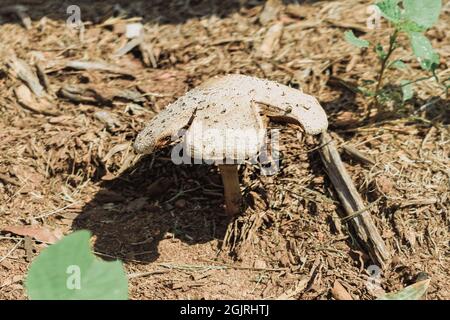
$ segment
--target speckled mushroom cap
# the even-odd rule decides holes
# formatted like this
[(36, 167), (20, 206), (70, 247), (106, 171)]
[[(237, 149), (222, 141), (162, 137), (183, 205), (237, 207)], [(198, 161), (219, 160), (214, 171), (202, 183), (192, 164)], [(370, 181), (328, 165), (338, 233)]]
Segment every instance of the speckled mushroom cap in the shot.
[(268, 106), (279, 115), (297, 120), (308, 134), (317, 134), (327, 129), (328, 123), (325, 112), (315, 98), (296, 89), (271, 81), (243, 75), (227, 75), (227, 76), (212, 78), (198, 87), (190, 91), (168, 106), (150, 121), (146, 127), (139, 133), (134, 145), (136, 151), (140, 153), (150, 153), (164, 144), (170, 139), (174, 140), (178, 137), (181, 129), (188, 126), (184, 141), (186, 149), (191, 156), (200, 155), (206, 160), (238, 159), (249, 158), (257, 154), (264, 143), (265, 131), (260, 114), (259, 104), (263, 104)]

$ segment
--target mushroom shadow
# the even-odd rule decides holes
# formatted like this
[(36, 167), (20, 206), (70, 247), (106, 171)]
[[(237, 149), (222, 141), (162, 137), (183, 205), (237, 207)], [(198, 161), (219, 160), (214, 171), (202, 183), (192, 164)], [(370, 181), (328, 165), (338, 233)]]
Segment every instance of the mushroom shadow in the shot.
[(94, 251), (106, 257), (137, 261), (145, 263), (155, 261), (159, 256), (158, 247), (160, 240), (174, 238), (190, 245), (205, 243), (217, 239), (222, 242), (229, 220), (223, 209), (223, 199), (220, 178), (213, 166), (201, 165), (173, 165), (167, 150), (163, 150), (152, 156), (143, 157), (140, 161), (112, 180), (100, 182), (101, 189), (84, 207), (79, 215), (75, 218), (72, 226), (73, 230), (86, 229), (92, 232), (95, 240)]
[[(217, 0), (192, 0), (188, 1), (166, 0), (154, 0), (150, 1), (142, 0), (106, 0), (98, 1), (82, 0), (70, 1), (66, 0), (58, 1), (46, 1), (44, 0), (24, 1), (3, 0), (1, 6), (5, 8), (16, 5), (24, 5), (28, 8), (27, 13), (34, 22), (44, 17), (56, 20), (66, 21), (71, 16), (67, 12), (67, 8), (72, 5), (76, 5), (80, 8), (82, 20), (97, 23), (105, 20), (109, 17), (117, 16), (124, 13), (127, 18), (137, 16), (142, 17), (144, 23), (172, 24), (184, 23), (190, 19), (203, 17), (216, 16), (222, 18), (230, 15), (243, 9), (250, 9), (258, 5), (264, 4), (264, 0), (229, 0), (225, 1)], [(0, 24), (5, 23), (21, 23), (16, 15), (8, 9), (0, 10)], [(283, 0), (283, 4), (298, 3), (313, 3), (319, 0)]]

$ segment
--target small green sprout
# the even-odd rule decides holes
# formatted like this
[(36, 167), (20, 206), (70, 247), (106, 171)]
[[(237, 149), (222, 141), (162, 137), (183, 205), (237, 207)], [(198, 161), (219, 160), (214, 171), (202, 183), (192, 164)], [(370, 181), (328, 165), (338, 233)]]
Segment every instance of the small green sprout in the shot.
[[(376, 3), (381, 15), (393, 25), (394, 29), (393, 33), (389, 36), (389, 45), (387, 50), (379, 43), (374, 44), (374, 49), (380, 62), (380, 69), (375, 82), (375, 89), (359, 88), (359, 92), (369, 97), (373, 97), (373, 102), (369, 106), (369, 114), (372, 105), (379, 107), (379, 103), (386, 101), (391, 92), (383, 87), (383, 82), (386, 70), (391, 69), (403, 69), (407, 66), (401, 59), (391, 60), (393, 52), (399, 47), (398, 38), (400, 34), (406, 34), (408, 38), (413, 52), (423, 70), (430, 72), (430, 76), (411, 81), (402, 80), (398, 86), (401, 90), (403, 96), (401, 100), (405, 102), (413, 97), (413, 84), (433, 77), (439, 82), (435, 72), (440, 62), (439, 56), (433, 48), (429, 39), (423, 34), (436, 23), (439, 17), (442, 5), (440, 0), (384, 0)], [(371, 45), (369, 41), (356, 37), (351, 30), (345, 33), (345, 39), (351, 44), (359, 48), (367, 48)]]

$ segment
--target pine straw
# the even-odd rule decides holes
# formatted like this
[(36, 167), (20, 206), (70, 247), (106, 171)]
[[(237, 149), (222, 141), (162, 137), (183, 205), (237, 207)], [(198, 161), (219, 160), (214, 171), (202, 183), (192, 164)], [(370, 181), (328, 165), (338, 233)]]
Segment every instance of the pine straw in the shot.
[[(90, 20), (81, 43), (79, 33), (65, 28), (65, 7), (60, 2), (46, 1), (28, 10), (34, 22), (31, 30), (24, 29), (14, 17), (2, 16), (3, 22), (0, 26), (0, 88), (0, 225), (33, 224), (62, 230), (67, 233), (80, 228), (91, 229), (95, 239), (94, 249), (105, 257), (123, 259), (129, 273), (155, 272), (152, 276), (131, 280), (130, 295), (134, 299), (149, 298), (272, 298), (280, 296), (308, 276), (308, 287), (294, 296), (303, 299), (327, 299), (337, 278), (356, 299), (373, 299), (366, 286), (368, 258), (352, 239), (333, 190), (322, 168), (315, 140), (305, 136), (294, 126), (272, 125), (281, 129), (282, 168), (276, 176), (261, 177), (259, 168), (241, 166), (242, 185), (248, 207), (243, 215), (229, 224), (223, 212), (220, 180), (215, 168), (207, 166), (174, 166), (170, 161), (170, 149), (140, 160), (132, 151), (131, 142), (146, 122), (168, 103), (202, 81), (215, 75), (238, 72), (268, 78), (301, 88), (319, 99), (329, 115), (331, 128), (348, 144), (374, 159), (376, 165), (365, 165), (344, 156), (348, 169), (367, 204), (379, 200), (371, 209), (374, 219), (395, 259), (381, 277), (383, 290), (393, 291), (411, 283), (419, 272), (426, 272), (433, 278), (427, 299), (449, 299), (450, 277), (448, 250), (449, 199), (448, 101), (433, 79), (416, 86), (417, 96), (402, 108), (388, 109), (375, 124), (364, 124), (362, 120), (368, 102), (363, 98), (355, 95), (342, 84), (361, 84), (362, 79), (374, 79), (377, 71), (375, 53), (356, 49), (343, 42), (343, 33), (349, 24), (360, 31), (365, 31), (366, 5), (364, 1), (323, 1), (284, 5), (280, 19), (284, 22), (283, 35), (271, 58), (261, 58), (258, 50), (270, 25), (262, 26), (258, 21), (262, 6), (256, 1), (239, 8), (234, 1), (212, 1), (186, 7), (184, 1), (166, 1), (122, 3), (128, 18), (140, 16), (145, 11), (146, 43), (151, 44), (158, 68), (143, 68), (139, 54), (134, 52), (115, 59), (112, 54), (124, 44), (123, 37), (118, 31), (125, 20), (118, 18), (107, 22), (117, 27), (104, 26), (114, 7), (109, 1), (94, 3), (81, 1), (83, 19)], [(137, 90), (146, 93), (142, 114), (129, 114), (129, 101), (115, 99), (110, 105), (77, 103), (54, 96), (53, 101), (62, 116), (55, 117), (33, 114), (19, 105), (13, 91), (21, 82), (4, 65), (12, 52), (32, 65), (39, 57), (49, 79), (51, 92), (56, 93), (63, 85), (88, 83), (102, 92), (108, 88)], [(0, 298), (26, 298), (22, 282), (28, 266), (23, 248), (18, 247), (0, 265)], [(429, 33), (441, 57), (440, 78), (449, 77), (449, 1), (445, 1), (447, 13)], [(84, 58), (104, 61), (125, 67), (135, 78), (101, 72), (63, 69), (65, 62)], [(401, 71), (392, 71), (386, 83), (406, 77), (417, 78), (424, 75), (409, 52), (399, 49), (395, 57), (403, 57), (412, 67)], [(156, 272), (164, 262), (181, 265), (234, 265), (245, 269), (202, 271), (176, 268), (162, 274)], [(109, 110), (121, 124), (109, 130), (94, 115), (99, 110)], [(384, 29), (364, 33), (364, 39), (386, 39), (390, 30), (383, 21)], [(0, 258), (16, 245), (13, 240), (0, 238)], [(267, 273), (264, 268), (287, 268), (285, 272)], [(44, 245), (35, 244), (35, 250), (40, 251)]]

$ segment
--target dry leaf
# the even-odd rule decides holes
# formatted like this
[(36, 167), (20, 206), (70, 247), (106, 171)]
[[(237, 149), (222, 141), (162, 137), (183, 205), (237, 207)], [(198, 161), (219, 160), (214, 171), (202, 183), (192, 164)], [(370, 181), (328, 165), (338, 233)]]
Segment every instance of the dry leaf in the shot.
[(60, 230), (54, 230), (52, 231), (46, 228), (42, 227), (20, 226), (9, 226), (1, 228), (1, 231), (5, 232), (9, 232), (17, 235), (24, 236), (28, 236), (38, 241), (46, 243), (52, 244), (56, 242), (64, 236)]
[(259, 17), (259, 21), (262, 25), (266, 25), (272, 21), (276, 20), (282, 7), (282, 2), (279, 0), (268, 0), (265, 4), (264, 8)]
[(331, 290), (331, 292), (333, 296), (336, 300), (353, 300), (352, 296), (348, 293), (348, 292), (338, 280), (337, 279), (334, 283), (333, 287)]
[(261, 57), (268, 58), (272, 57), (274, 51), (276, 51), (279, 46), (279, 42), (283, 31), (283, 23), (277, 23), (273, 25), (269, 28), (269, 29), (265, 35), (262, 43), (259, 49), (258, 53)]

